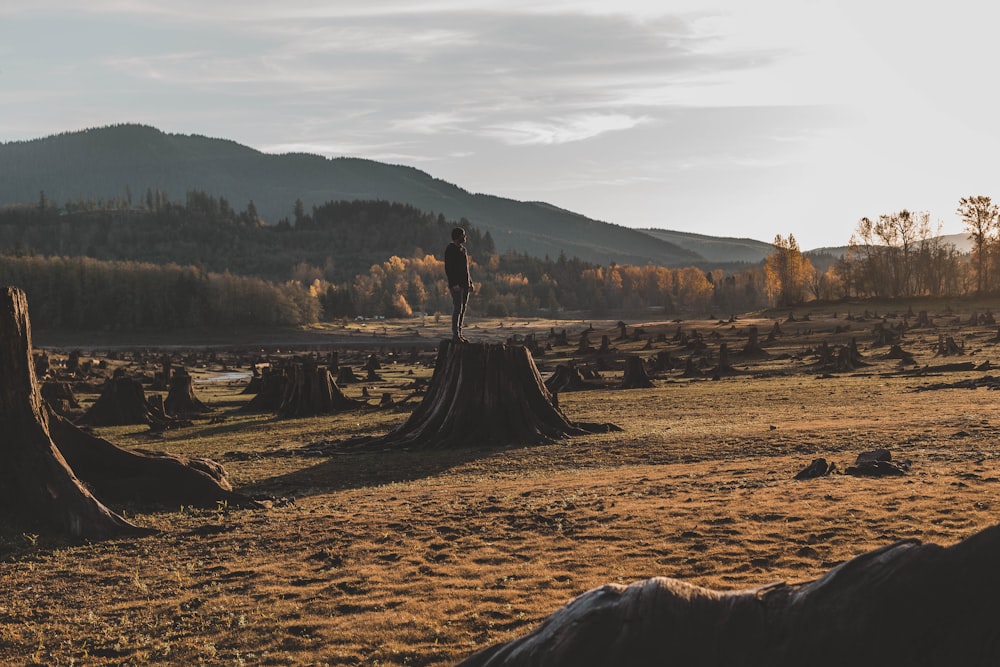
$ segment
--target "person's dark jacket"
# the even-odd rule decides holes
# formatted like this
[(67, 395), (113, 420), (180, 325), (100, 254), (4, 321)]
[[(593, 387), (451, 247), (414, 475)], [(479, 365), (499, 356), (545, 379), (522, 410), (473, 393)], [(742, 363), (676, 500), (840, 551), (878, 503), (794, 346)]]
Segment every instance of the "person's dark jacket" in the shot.
[(457, 285), (466, 288), (470, 288), (472, 283), (469, 268), (468, 256), (465, 247), (454, 243), (449, 243), (444, 254), (445, 271), (449, 288)]

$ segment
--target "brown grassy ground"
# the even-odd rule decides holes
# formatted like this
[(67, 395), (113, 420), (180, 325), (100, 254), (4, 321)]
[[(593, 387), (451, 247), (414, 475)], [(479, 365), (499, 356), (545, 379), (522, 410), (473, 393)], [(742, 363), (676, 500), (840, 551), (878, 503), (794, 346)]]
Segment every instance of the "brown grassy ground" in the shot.
[[(983, 377), (988, 370), (911, 375), (867, 345), (875, 319), (846, 321), (844, 312), (781, 325), (784, 333), (760, 360), (733, 359), (740, 376), (690, 380), (671, 370), (658, 376), (655, 389), (563, 393), (559, 402), (571, 419), (616, 422), (625, 431), (503, 451), (347, 452), (311, 457), (301, 446), (361, 434), (382, 434), (407, 418), (407, 407), (287, 421), (234, 412), (246, 400), (240, 383), (198, 384), (199, 396), (217, 408), (215, 417), (156, 437), (137, 426), (100, 429), (102, 435), (121, 445), (201, 455), (222, 460), (239, 490), (272, 501), (267, 509), (251, 511), (125, 508), (130, 518), (163, 531), (155, 537), (77, 545), (5, 529), (0, 537), (0, 663), (52, 665), (212, 664), (225, 665), (447, 665), (484, 646), (523, 634), (569, 599), (597, 585), (663, 575), (724, 589), (815, 578), (840, 561), (905, 537), (950, 544), (996, 522), (1000, 502), (1000, 417), (995, 393), (984, 389), (915, 390), (935, 383)], [(922, 366), (1000, 359), (995, 327), (966, 327), (948, 313), (934, 313), (937, 329), (910, 331), (902, 343)], [(845, 468), (857, 454), (880, 446), (913, 463), (907, 476), (872, 479), (837, 474), (807, 482), (791, 478), (818, 455)], [(870, 367), (824, 375), (808, 351), (820, 341), (841, 342), (855, 336)], [(773, 319), (684, 322), (680, 327), (703, 332), (712, 352), (723, 339), (736, 352), (751, 322), (769, 332)], [(646, 323), (641, 340), (613, 342), (620, 354), (671, 349), (682, 359), (690, 353), (669, 342), (678, 325)], [(426, 365), (390, 365), (371, 393), (405, 395), (402, 384), (429, 372)], [(943, 358), (932, 355), (939, 332), (953, 335), (967, 347), (965, 356)], [(559, 347), (537, 360), (546, 370), (573, 352)], [(473, 336), (497, 339), (512, 331), (508, 322), (503, 330), (481, 327)], [(548, 332), (547, 323), (518, 323), (518, 330)], [(618, 335), (611, 322), (601, 322), (595, 334)], [(205, 366), (195, 372), (207, 378), (221, 369)], [(611, 369), (604, 377), (611, 385), (621, 373)], [(668, 339), (643, 349), (660, 332)]]

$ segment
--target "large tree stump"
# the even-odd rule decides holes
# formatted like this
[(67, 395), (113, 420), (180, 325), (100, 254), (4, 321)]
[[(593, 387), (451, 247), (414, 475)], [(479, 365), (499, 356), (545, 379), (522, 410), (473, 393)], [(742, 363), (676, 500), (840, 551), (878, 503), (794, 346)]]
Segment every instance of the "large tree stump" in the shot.
[(273, 412), (278, 410), (282, 403), (288, 379), (283, 370), (275, 365), (271, 365), (264, 368), (260, 377), (256, 393), (240, 410), (246, 412)]
[(993, 612), (1000, 589), (1000, 526), (993, 526), (949, 548), (908, 540), (867, 553), (839, 566), (815, 581), (796, 585), (774, 584), (751, 590), (726, 592), (702, 588), (669, 578), (654, 578), (627, 586), (609, 585), (588, 591), (559, 610), (527, 636), (482, 651), (460, 663), (459, 667), (612, 667), (661, 667), (671, 665), (690, 667), (796, 667), (804, 664), (813, 667), (884, 667), (888, 665), (988, 667), (1000, 664), (1000, 626)]
[(219, 501), (253, 505), (252, 501), (231, 492), (221, 467), (212, 462), (130, 452), (76, 428), (44, 405), (33, 369), (31, 336), (26, 297), (20, 289), (0, 288), (0, 433), (0, 510), (16, 521), (43, 525), (70, 536), (92, 538), (145, 534), (156, 531), (135, 526), (108, 508), (103, 501), (136, 497), (148, 502), (213, 505)]
[(622, 383), (619, 388), (624, 389), (651, 388), (655, 386), (647, 373), (643, 360), (637, 355), (629, 355), (625, 357), (625, 364)]
[(49, 411), (45, 408), (35, 375), (26, 297), (20, 289), (5, 287), (0, 292), (0, 430), (3, 434), (0, 444), (0, 509), (15, 518), (41, 522), (73, 536), (101, 538), (119, 535), (135, 535), (152, 532), (132, 524), (110, 510), (90, 493), (72, 472), (49, 434)]
[(616, 425), (572, 422), (554, 405), (528, 349), (518, 345), (479, 343), (454, 343), (441, 341), (436, 364), (427, 394), (405, 423), (385, 436), (354, 441), (360, 445), (394, 446), (412, 448), (483, 448), (548, 443), (565, 437), (620, 429)]
[[(168, 394), (164, 400), (164, 409), (167, 414), (185, 418), (210, 413), (214, 411), (211, 407), (207, 406), (196, 396), (192, 377), (185, 368), (180, 367), (173, 370)], [(164, 373), (169, 370), (165, 367)]]
[(164, 426), (164, 419), (152, 409), (145, 395), (142, 385), (138, 380), (119, 373), (106, 381), (99, 397), (77, 422), (82, 425), (93, 426), (148, 425), (152, 427)]
[(365, 402), (352, 399), (346, 396), (334, 380), (328, 368), (318, 366), (312, 361), (290, 364), (284, 371), (287, 375), (283, 397), (277, 412), (280, 418), (301, 417), (341, 412), (365, 406)]

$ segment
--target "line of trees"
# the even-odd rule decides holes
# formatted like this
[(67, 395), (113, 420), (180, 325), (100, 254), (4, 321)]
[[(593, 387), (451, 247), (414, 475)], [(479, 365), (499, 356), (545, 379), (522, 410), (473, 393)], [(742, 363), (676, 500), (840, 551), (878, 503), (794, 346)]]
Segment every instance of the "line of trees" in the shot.
[(166, 330), (191, 327), (223, 328), (237, 326), (295, 326), (318, 321), (322, 311), (317, 295), (295, 280), (279, 284), (252, 277), (210, 272), (192, 266), (162, 265), (134, 262), (108, 262), (86, 257), (30, 257), (0, 256), (0, 284), (22, 287), (30, 300), (32, 322), (41, 329), (114, 330)]
[[(775, 237), (773, 252), (761, 264), (732, 271), (589, 263), (572, 257), (538, 258), (516, 253), (496, 254), (489, 233), (481, 234), (465, 220), (455, 222), (402, 205), (385, 202), (332, 202), (308, 211), (296, 204), (292, 219), (275, 226), (261, 225), (251, 203), (239, 213), (225, 201), (194, 191), (181, 203), (170, 203), (162, 193), (147, 192), (141, 210), (120, 201), (60, 209), (41, 197), (37, 206), (0, 209), (0, 247), (15, 249), (0, 257), (0, 283), (21, 286), (31, 298), (34, 322), (41, 328), (114, 329), (126, 330), (242, 326), (293, 326), (357, 316), (407, 317), (416, 313), (448, 312), (451, 307), (440, 257), (422, 248), (441, 244), (454, 224), (468, 228), (477, 292), (474, 311), (491, 316), (525, 316), (566, 311), (596, 316), (743, 312), (768, 306), (794, 306), (816, 299), (966, 295), (1000, 290), (1000, 212), (988, 196), (963, 197), (958, 208), (974, 246), (971, 256), (944, 242), (925, 214), (906, 210), (859, 220), (845, 256), (817, 268), (792, 235)], [(138, 260), (135, 256), (195, 258), (187, 263)], [(345, 272), (345, 257), (365, 268)], [(389, 259), (372, 264), (364, 258), (380, 255)]]
[(1000, 209), (987, 195), (961, 197), (957, 210), (972, 243), (971, 257), (942, 239), (940, 225), (932, 226), (929, 213), (904, 210), (872, 218), (864, 217), (858, 222), (845, 254), (823, 271), (817, 271), (798, 247), (793, 236), (776, 236), (774, 250), (765, 260), (766, 290), (772, 303), (780, 306), (800, 304), (812, 299), (833, 300), (847, 298), (903, 298), (917, 296), (951, 297), (1000, 292)]

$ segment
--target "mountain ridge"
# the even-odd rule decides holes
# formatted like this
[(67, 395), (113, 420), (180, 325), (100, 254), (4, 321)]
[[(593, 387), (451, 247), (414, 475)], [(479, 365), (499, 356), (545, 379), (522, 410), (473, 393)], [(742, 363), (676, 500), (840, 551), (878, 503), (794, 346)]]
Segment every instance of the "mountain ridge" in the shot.
[(339, 200), (383, 200), (404, 203), (457, 220), (465, 218), (478, 228), (491, 233), (498, 250), (524, 252), (536, 256), (565, 254), (589, 261), (678, 266), (704, 262), (703, 256), (638, 230), (597, 220), (542, 202), (524, 202), (488, 194), (471, 192), (413, 167), (387, 164), (356, 157), (327, 158), (306, 153), (268, 154), (227, 139), (166, 133), (147, 125), (122, 124), (0, 144), (0, 205), (36, 203), (42, 191), (51, 202), (142, 197), (147, 189), (160, 189), (173, 199), (195, 189), (227, 199), (238, 208), (251, 201), (268, 224), (290, 216), (298, 199), (308, 208)]

